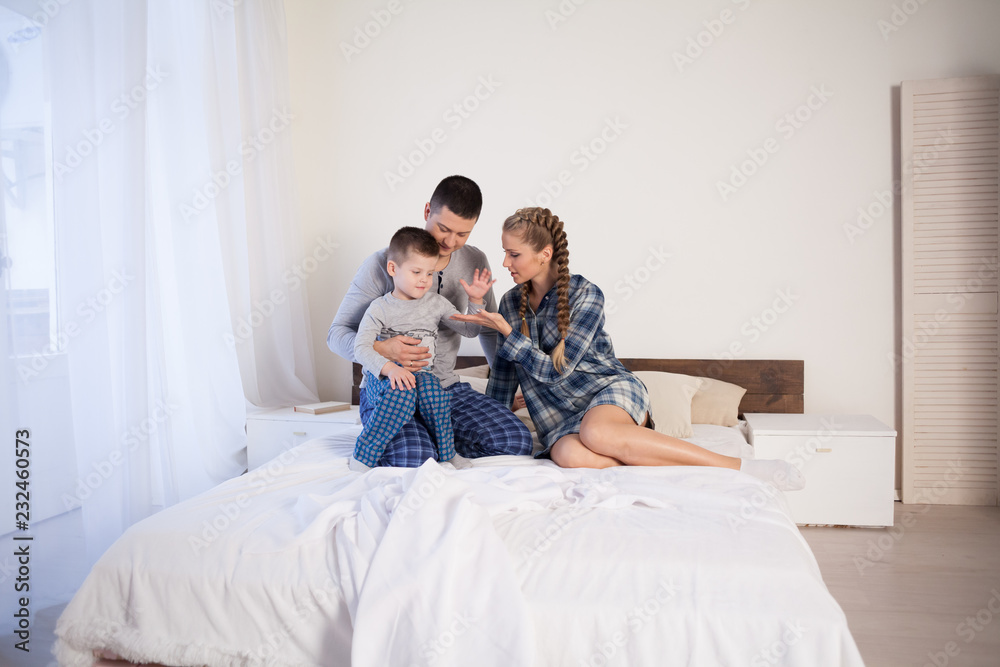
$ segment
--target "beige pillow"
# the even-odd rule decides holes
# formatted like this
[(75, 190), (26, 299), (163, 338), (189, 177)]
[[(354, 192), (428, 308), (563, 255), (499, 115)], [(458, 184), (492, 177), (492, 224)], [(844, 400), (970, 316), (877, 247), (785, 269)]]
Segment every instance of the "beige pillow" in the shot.
[(738, 424), (739, 404), (747, 390), (737, 385), (710, 378), (700, 378), (704, 382), (693, 398), (691, 408), (691, 422), (698, 424), (711, 424), (723, 426), (734, 426)]
[(640, 371), (634, 373), (646, 386), (650, 396), (652, 416), (656, 431), (673, 437), (684, 438), (689, 437), (693, 434), (692, 423), (692, 399), (702, 384), (703, 379), (681, 374), (651, 371)]
[[(459, 375), (459, 380), (470, 384), (473, 390), (481, 394), (485, 394), (488, 386), (488, 381), (487, 379), (475, 376), (468, 376), (463, 374)], [(460, 369), (463, 371), (466, 369)]]
[(483, 365), (468, 367), (467, 368), (455, 369), (456, 373), (463, 377), (488, 378), (490, 369), (489, 365), (483, 364)]

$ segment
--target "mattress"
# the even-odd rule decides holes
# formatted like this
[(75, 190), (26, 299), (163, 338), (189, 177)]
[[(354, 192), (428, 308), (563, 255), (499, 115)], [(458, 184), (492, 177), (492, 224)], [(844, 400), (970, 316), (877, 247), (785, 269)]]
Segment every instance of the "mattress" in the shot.
[[(55, 652), (62, 665), (92, 665), (96, 649), (134, 661), (178, 665), (570, 665), (639, 664), (862, 665), (843, 613), (826, 588), (811, 551), (790, 518), (781, 492), (737, 471), (691, 467), (566, 470), (528, 457), (491, 457), (461, 471), (430, 461), (416, 469), (380, 468), (362, 474), (349, 471), (345, 463), (359, 429), (308, 441), (249, 473), (135, 524), (103, 555), (58, 621)], [(724, 453), (748, 450), (740, 429), (697, 425), (692, 441)]]

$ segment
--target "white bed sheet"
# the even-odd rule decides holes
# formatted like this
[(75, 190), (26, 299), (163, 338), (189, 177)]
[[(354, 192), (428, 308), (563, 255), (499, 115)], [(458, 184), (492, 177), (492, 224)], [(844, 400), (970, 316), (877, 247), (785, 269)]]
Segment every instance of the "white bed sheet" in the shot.
[[(109, 650), (129, 660), (170, 664), (243, 665), (468, 665), (643, 664), (862, 665), (842, 612), (827, 590), (811, 552), (788, 515), (782, 496), (751, 477), (734, 471), (697, 468), (624, 468), (606, 471), (567, 470), (525, 457), (481, 458), (472, 469), (455, 471), (431, 462), (418, 469), (378, 469), (362, 475), (348, 471), (345, 458), (358, 432), (306, 442), (250, 473), (136, 524), (102, 557), (58, 622), (56, 651), (61, 665), (91, 665), (93, 648)], [(731, 437), (721, 431), (697, 429), (695, 441), (715, 447)]]

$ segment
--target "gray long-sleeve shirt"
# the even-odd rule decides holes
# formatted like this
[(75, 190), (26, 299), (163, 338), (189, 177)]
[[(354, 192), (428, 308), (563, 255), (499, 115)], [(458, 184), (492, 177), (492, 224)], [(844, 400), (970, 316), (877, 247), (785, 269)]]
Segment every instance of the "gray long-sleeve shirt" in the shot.
[[(358, 361), (354, 355), (355, 340), (359, 326), (368, 307), (373, 301), (391, 292), (395, 284), (386, 269), (386, 248), (368, 256), (359, 268), (341, 304), (329, 330), (327, 340), (328, 346), (333, 352), (350, 361)], [(471, 281), (475, 269), (490, 268), (484, 253), (477, 248), (467, 245), (452, 253), (448, 266), (438, 273), (439, 288), (437, 292), (449, 300), (459, 312), (466, 312), (468, 307), (468, 296), (459, 281), (463, 278), (467, 283)], [(435, 353), (437, 365), (452, 372), (461, 342), (459, 334), (449, 329), (442, 329), (438, 338)], [(484, 327), (479, 337), (481, 345), (488, 362), (492, 365), (497, 346), (497, 335), (495, 330)], [(492, 312), (498, 311), (492, 287), (485, 296), (483, 309)]]
[[(422, 368), (433, 373), (445, 388), (460, 380), (454, 372), (454, 360), (450, 365), (437, 362), (436, 348), (439, 337), (449, 329), (469, 338), (479, 335), (481, 326), (449, 319), (459, 312), (447, 298), (435, 293), (427, 293), (421, 299), (407, 300), (399, 299), (390, 293), (373, 301), (367, 309), (359, 327), (355, 340), (354, 355), (363, 368), (377, 377), (386, 363), (393, 363), (374, 350), (373, 344), (377, 339), (384, 340), (395, 336), (402, 335), (420, 339), (420, 345), (428, 348), (431, 355), (428, 366)], [(477, 305), (469, 303), (468, 313), (472, 314), (481, 310)]]

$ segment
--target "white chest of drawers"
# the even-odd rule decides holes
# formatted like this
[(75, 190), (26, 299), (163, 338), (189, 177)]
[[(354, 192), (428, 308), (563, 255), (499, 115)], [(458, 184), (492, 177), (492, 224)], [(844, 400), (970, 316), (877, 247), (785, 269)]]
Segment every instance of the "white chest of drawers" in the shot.
[(360, 414), (358, 406), (353, 406), (347, 410), (316, 415), (296, 412), (290, 407), (264, 411), (248, 415), (247, 420), (247, 443), (248, 469), (252, 470), (286, 450), (310, 439), (339, 433), (360, 425)]
[(769, 414), (745, 414), (756, 459), (783, 459), (799, 467), (806, 479), (806, 489), (785, 493), (794, 521), (799, 524), (870, 526), (892, 526), (893, 519), (896, 431), (869, 415)]

